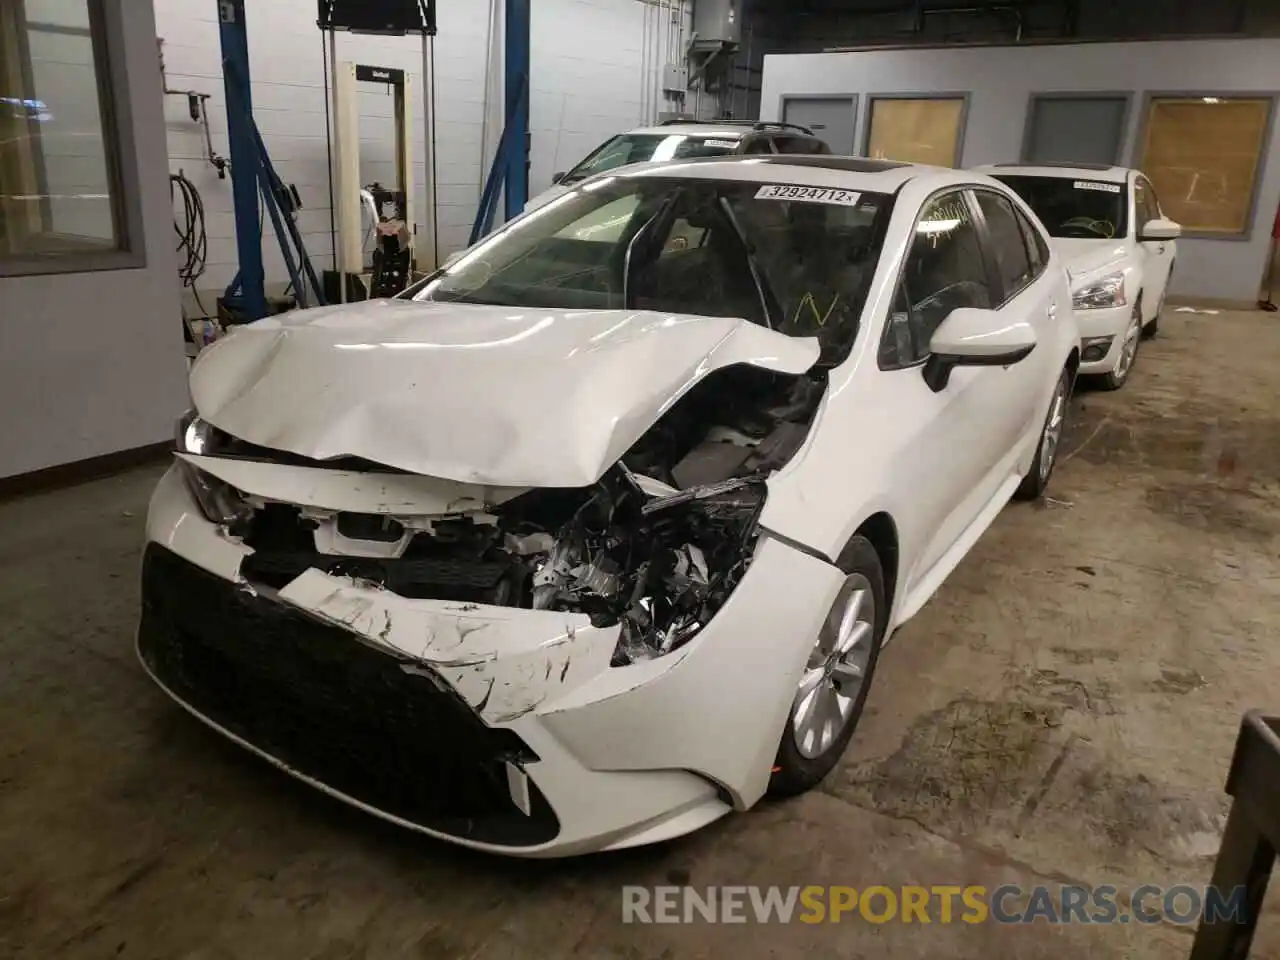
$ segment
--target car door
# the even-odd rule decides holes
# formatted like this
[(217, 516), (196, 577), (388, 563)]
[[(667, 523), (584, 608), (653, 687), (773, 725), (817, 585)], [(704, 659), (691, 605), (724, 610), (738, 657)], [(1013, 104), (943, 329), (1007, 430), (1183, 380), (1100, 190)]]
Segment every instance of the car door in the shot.
[(1043, 415), (1040, 400), (1047, 385), (1054, 383), (1059, 363), (1052, 348), (1059, 340), (1057, 333), (1058, 311), (1067, 309), (1067, 305), (1057, 303), (1058, 290), (1053, 277), (1046, 275), (1047, 250), (1035, 242), (1035, 230), (1025, 220), (1026, 215), (1011, 195), (992, 188), (973, 191), (982, 216), (985, 239), (1000, 276), (1003, 300), (996, 309), (999, 315), (1010, 322), (1028, 321), (1035, 331), (1040, 348), (1021, 363), (1006, 368), (1004, 377), (1007, 400), (1018, 415), (1009, 419), (1004, 427), (1012, 433), (1006, 435), (1012, 450), (1033, 428), (1038, 429)]
[[(968, 188), (952, 188), (934, 195), (921, 208), (881, 340), (878, 362), (882, 375), (878, 390), (898, 427), (891, 468), (892, 484), (910, 498), (911, 508), (900, 522), (905, 554), (915, 557), (904, 572), (904, 590), (925, 599), (964, 552), (956, 544), (974, 539), (1016, 485), (1008, 482), (1015, 468), (1015, 438), (1028, 417), (1030, 376), (1012, 367), (957, 367), (942, 390), (934, 392), (922, 376), (932, 335), (951, 312), (961, 306), (1001, 311), (1010, 316), (1025, 312), (1039, 293), (1023, 290), (1006, 299), (978, 203)], [(915, 610), (903, 609), (901, 616), (910, 616)]]
[(1169, 281), (1176, 252), (1176, 241), (1145, 241), (1141, 239), (1147, 222), (1163, 217), (1154, 187), (1145, 176), (1138, 174), (1134, 180), (1134, 231), (1136, 253), (1141, 262), (1143, 279), (1143, 302), (1144, 322), (1149, 321), (1155, 317), (1163, 300)]

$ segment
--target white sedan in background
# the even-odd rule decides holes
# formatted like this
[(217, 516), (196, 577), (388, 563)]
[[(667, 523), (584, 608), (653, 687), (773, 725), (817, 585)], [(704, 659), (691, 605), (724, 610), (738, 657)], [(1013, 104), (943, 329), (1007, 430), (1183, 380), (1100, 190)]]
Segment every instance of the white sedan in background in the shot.
[(1038, 497), (1053, 471), (1080, 347), (1065, 273), (1020, 199), (997, 181), (963, 172), (847, 158), (792, 156), (651, 164), (595, 178), (504, 227), (399, 298), (276, 316), (238, 330), (203, 352), (191, 372), (192, 410), (180, 422), (175, 463), (155, 491), (148, 518), (138, 645), (142, 665), (168, 694), (217, 731), (324, 791), (399, 824), (470, 847), (526, 856), (553, 856), (632, 846), (681, 835), (761, 799), (810, 789), (837, 764), (860, 718), (883, 642), (924, 605), (1012, 496)]
[(1051, 246), (1062, 256), (1071, 274), (1074, 302), (1082, 337), (1082, 374), (1096, 374), (1107, 389), (1118, 389), (1126, 382), (1134, 366), (1141, 338), (1155, 334), (1176, 256), (1181, 227), (1163, 216), (1154, 187), (1144, 173), (1128, 168), (1084, 165), (1026, 165), (1002, 164), (979, 169), (1009, 185), (1032, 207), (1049, 233)]

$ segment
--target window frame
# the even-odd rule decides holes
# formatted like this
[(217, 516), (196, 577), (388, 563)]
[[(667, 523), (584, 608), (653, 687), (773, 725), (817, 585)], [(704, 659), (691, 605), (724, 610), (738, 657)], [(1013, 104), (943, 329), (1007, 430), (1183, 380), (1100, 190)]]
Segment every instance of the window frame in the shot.
[[(1164, 217), (1153, 182), (1141, 172), (1136, 172), (1132, 182), (1133, 206), (1133, 234), (1135, 241), (1140, 242), (1144, 228), (1150, 221), (1145, 219), (1139, 224), (1140, 205), (1139, 196), (1139, 189), (1145, 189), (1154, 205), (1156, 210), (1156, 218)], [(1141, 217), (1146, 217), (1144, 212)]]
[[(1015, 289), (1010, 290), (1005, 282), (994, 247), (995, 243), (985, 214), (978, 199), (978, 192), (986, 192), (1004, 199), (1011, 207), (1017, 224), (1020, 212), (1017, 201), (1010, 194), (990, 186), (977, 185), (970, 188), (974, 206), (981, 218), (980, 231), (984, 241), (984, 249), (988, 262), (988, 273), (994, 267), (995, 279), (1000, 282), (993, 288), (999, 292), (1001, 299), (990, 309), (997, 310), (1002, 309), (1035, 283), (1043, 273), (1043, 265), (1047, 263), (1047, 258), (1043, 260), (1041, 270), (1033, 273), (1027, 281)], [(1025, 232), (1019, 223), (1019, 234), (1022, 239), (1029, 266), (1033, 266)]]
[(1135, 97), (1133, 91), (1034, 91), (1029, 94), (1020, 155), (1022, 164), (1035, 165), (1030, 158), (1031, 149), (1034, 143), (1035, 125), (1037, 117), (1036, 109), (1039, 102), (1056, 100), (1124, 102), (1120, 131), (1111, 165), (1122, 166), (1129, 131), (1132, 123)]
[(900, 290), (907, 262), (911, 254), (917, 226), (924, 211), (938, 199), (953, 193), (961, 194), (977, 233), (988, 285), (994, 297), (1003, 295), (1003, 285), (991, 245), (986, 223), (973, 191), (982, 186), (971, 183), (951, 184), (934, 191), (923, 200), (911, 221), (910, 230), (910, 240), (895, 272), (888, 307), (881, 319), (881, 332), (876, 352), (878, 369), (887, 372), (912, 369), (923, 366), (933, 354), (929, 353), (908, 363), (884, 364), (883, 345), (890, 334), (890, 318)]
[(112, 250), (54, 254), (19, 254), (0, 258), (0, 278), (140, 269), (147, 266), (145, 231), (142, 212), (142, 199), (129, 74), (126, 69), (126, 42), (123, 18), (125, 0), (85, 0), (90, 25), (88, 35), (92, 46), (107, 175), (112, 197), (111, 204), (117, 247)]
[[(1244, 242), (1252, 242), (1257, 225), (1263, 180), (1270, 158), (1269, 154), (1275, 132), (1278, 94), (1275, 90), (1258, 91), (1247, 90), (1214, 91), (1154, 90), (1145, 93), (1136, 139), (1133, 144), (1130, 167), (1142, 172), (1145, 162), (1154, 103), (1159, 100), (1202, 100), (1207, 97), (1225, 100), (1267, 100), (1267, 115), (1253, 177), (1244, 228), (1240, 232), (1207, 231), (1183, 228), (1182, 238)], [(1270, 230), (1270, 220), (1264, 217), (1263, 230)]]
[(1032, 264), (1036, 269), (1033, 282), (1041, 277), (1047, 269), (1052, 257), (1052, 252), (1041, 230), (1036, 224), (1036, 218), (1015, 202), (1014, 211), (1028, 247), (1029, 256), (1033, 245), (1036, 253), (1036, 262)]
[(930, 100), (959, 100), (961, 104), (954, 154), (951, 167), (957, 170), (962, 170), (972, 95), (970, 91), (897, 92), (874, 92), (866, 94), (861, 105), (860, 121), (856, 128), (861, 132), (860, 139), (855, 132), (855, 144), (860, 156), (870, 157), (875, 103), (879, 101)]

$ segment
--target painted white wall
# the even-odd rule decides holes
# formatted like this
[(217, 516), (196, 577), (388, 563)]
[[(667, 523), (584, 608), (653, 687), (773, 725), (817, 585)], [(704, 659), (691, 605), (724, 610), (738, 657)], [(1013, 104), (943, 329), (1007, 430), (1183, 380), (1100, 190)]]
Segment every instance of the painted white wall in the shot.
[[(530, 194), (547, 187), (553, 173), (572, 164), (610, 135), (637, 125), (641, 118), (642, 48), (646, 5), (636, 0), (536, 0), (532, 9), (530, 117), (531, 143)], [(255, 116), (279, 175), (297, 186), (304, 204), (299, 223), (317, 270), (332, 266), (322, 44), (314, 0), (273, 0), (249, 5), (248, 25)], [(437, 188), (440, 257), (466, 245), (501, 124), (501, 53), (493, 64), (497, 112), (488, 159), (481, 156), (485, 109), (489, 0), (458, 0), (437, 5), (440, 32), (435, 41)], [(216, 6), (211, 0), (155, 0), (158, 35), (162, 36), (169, 88), (206, 91), (215, 151), (227, 156), (226, 123)], [(220, 181), (204, 157), (203, 132), (189, 117), (184, 97), (166, 97), (165, 109), (171, 170), (182, 170), (197, 184), (206, 205), (209, 242), (208, 271), (199, 285), (211, 310), (213, 296), (233, 278), (237, 262), (230, 180)], [(421, 221), (425, 190), (422, 49), (419, 39), (340, 35), (337, 40), (338, 59), (402, 69), (410, 75), (419, 102), (413, 117), (416, 198)], [(362, 84), (361, 157), (363, 182), (393, 180), (391, 96)], [(263, 248), (268, 281), (280, 284), (288, 277), (268, 222)]]
[(160, 104), (160, 76), (154, 60), (154, 24), (150, 3), (130, 0), (122, 5), (130, 97), (131, 133), (137, 154), (142, 198), (146, 267), (138, 269), (0, 279), (0, 456), (0, 476), (8, 476), (161, 441), (171, 436), (174, 420), (186, 404), (185, 364), (167, 194), (164, 125)]
[[(1007, 47), (898, 49), (838, 53), (769, 55), (765, 58), (761, 119), (779, 119), (782, 96), (830, 93), (857, 93), (864, 105), (868, 94), (949, 91), (968, 91), (971, 95), (962, 161), (965, 166), (1019, 160), (1031, 93), (1051, 91), (1133, 91), (1136, 108), (1131, 112), (1125, 163), (1132, 163), (1138, 151), (1143, 98), (1147, 92), (1217, 93), (1275, 91), (1280, 87), (1280, 40), (1221, 40)], [(1267, 151), (1251, 235), (1248, 240), (1181, 240), (1178, 264), (1171, 289), (1174, 294), (1247, 301), (1255, 300), (1268, 256), (1270, 231), (1280, 194), (1280, 123), (1274, 123)], [(864, 141), (861, 115), (856, 143)]]

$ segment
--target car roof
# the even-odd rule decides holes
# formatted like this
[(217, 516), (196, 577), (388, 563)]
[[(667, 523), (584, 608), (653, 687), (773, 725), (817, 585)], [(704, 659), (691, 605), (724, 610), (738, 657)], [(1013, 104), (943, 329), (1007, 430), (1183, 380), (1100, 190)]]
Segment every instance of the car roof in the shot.
[(951, 175), (957, 183), (973, 183), (973, 176), (965, 171), (892, 161), (832, 155), (761, 155), (701, 158), (641, 164), (626, 168), (624, 176), (659, 177), (673, 176), (704, 179), (766, 181), (784, 184), (865, 190), (871, 192), (893, 193), (908, 181), (924, 175)]
[(690, 121), (672, 120), (658, 125), (631, 130), (622, 135), (673, 135), (698, 136), (725, 139), (742, 139), (752, 134), (765, 133), (817, 138), (812, 130), (805, 126), (778, 121), (752, 121), (748, 120)]
[(692, 135), (720, 139), (739, 139), (755, 131), (749, 126), (733, 124), (687, 123), (671, 123), (665, 125), (640, 128), (629, 131), (625, 135)]
[(1049, 163), (1031, 164), (1001, 163), (976, 167), (973, 169), (994, 176), (1009, 175), (1088, 179), (1095, 181), (1124, 184), (1135, 171), (1130, 168), (1117, 166), (1073, 163)]

